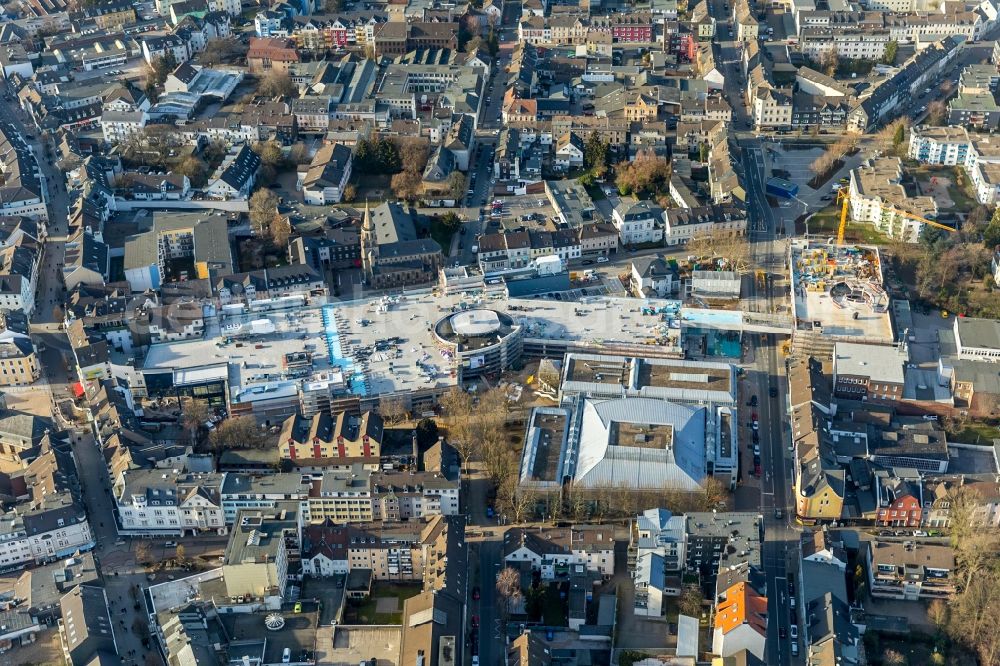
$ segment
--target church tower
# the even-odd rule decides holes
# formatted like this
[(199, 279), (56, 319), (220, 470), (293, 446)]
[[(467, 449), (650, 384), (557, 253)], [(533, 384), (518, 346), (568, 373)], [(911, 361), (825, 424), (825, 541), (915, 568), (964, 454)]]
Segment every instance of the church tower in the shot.
[(377, 260), (377, 242), (368, 201), (366, 200), (364, 215), (362, 223), (360, 238), (360, 244), (362, 264), (366, 279), (370, 283), (374, 270), (374, 265)]

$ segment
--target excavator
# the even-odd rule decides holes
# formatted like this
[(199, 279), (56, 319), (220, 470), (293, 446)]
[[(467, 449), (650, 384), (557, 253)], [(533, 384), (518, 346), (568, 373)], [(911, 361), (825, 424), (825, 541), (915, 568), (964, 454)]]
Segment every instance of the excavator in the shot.
[[(842, 204), (841, 210), (840, 221), (837, 234), (837, 245), (843, 245), (849, 210), (850, 197), (847, 188), (846, 187), (839, 189), (837, 194), (838, 202)], [(915, 220), (927, 225), (953, 233), (955, 229), (939, 222), (933, 221), (897, 208), (894, 208), (895, 213), (904, 217)]]

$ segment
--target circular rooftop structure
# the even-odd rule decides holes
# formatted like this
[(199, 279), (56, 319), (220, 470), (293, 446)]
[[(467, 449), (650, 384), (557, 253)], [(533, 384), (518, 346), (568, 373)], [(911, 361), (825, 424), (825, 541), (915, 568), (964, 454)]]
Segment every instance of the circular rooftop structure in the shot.
[(499, 331), (501, 327), (500, 315), (494, 310), (478, 309), (460, 312), (451, 316), (451, 327), (456, 335), (468, 337), (484, 336)]
[(450, 313), (439, 320), (435, 325), (433, 330), (438, 342), (459, 355), (481, 353), (492, 348), (503, 347), (511, 343), (513, 339), (520, 339), (520, 327), (510, 315), (491, 309), (477, 308)]
[(285, 619), (279, 613), (271, 613), (265, 617), (265, 625), (268, 630), (273, 631), (278, 631), (285, 627)]

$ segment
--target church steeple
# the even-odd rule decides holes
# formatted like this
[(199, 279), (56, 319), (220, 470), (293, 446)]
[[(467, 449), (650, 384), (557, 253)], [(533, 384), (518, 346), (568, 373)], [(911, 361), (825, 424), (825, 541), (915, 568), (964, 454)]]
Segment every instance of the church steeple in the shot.
[(362, 222), (360, 238), (362, 267), (366, 274), (370, 277), (372, 273), (373, 269), (372, 265), (374, 260), (373, 256), (376, 250), (375, 232), (368, 200), (366, 198), (364, 214)]

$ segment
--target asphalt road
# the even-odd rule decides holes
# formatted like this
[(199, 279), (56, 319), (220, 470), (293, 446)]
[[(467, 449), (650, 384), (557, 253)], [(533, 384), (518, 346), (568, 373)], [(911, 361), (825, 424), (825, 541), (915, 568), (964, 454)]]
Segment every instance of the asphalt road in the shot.
[[(766, 663), (784, 666), (793, 663), (789, 639), (779, 639), (779, 627), (787, 629), (791, 622), (788, 603), (786, 563), (797, 554), (798, 532), (790, 521), (790, 454), (786, 453), (784, 428), (786, 397), (782, 378), (785, 374), (777, 347), (782, 340), (774, 335), (755, 335), (752, 343), (755, 347), (754, 366), (748, 375), (758, 399), (757, 411), (760, 425), (761, 467), (764, 475), (761, 481), (760, 510), (764, 518), (765, 530), (762, 554), (769, 608), (769, 615)], [(760, 142), (752, 139), (743, 143), (741, 155), (748, 200), (747, 204), (755, 264), (773, 273), (784, 265), (784, 244), (775, 240), (779, 222), (767, 202), (765, 194), (766, 162)], [(777, 295), (770, 281), (760, 284), (751, 276), (749, 283), (752, 306), (756, 311), (773, 312)], [(779, 392), (774, 399), (768, 394), (772, 388)], [(777, 517), (776, 509), (781, 509), (781, 518)]]
[(505, 663), (506, 647), (505, 629), (501, 624), (497, 606), (496, 577), (502, 565), (502, 543), (499, 539), (483, 540), (476, 544), (478, 555), (475, 565), (479, 571), (471, 578), (473, 585), (478, 585), (482, 596), (478, 601), (472, 600), (470, 588), (469, 616), (478, 615), (480, 623), (478, 634), (478, 652), (481, 666), (495, 666)]
[[(140, 589), (148, 583), (144, 574), (135, 569), (129, 543), (116, 544), (117, 532), (104, 459), (89, 433), (75, 431), (73, 439), (73, 449), (88, 515), (97, 544), (94, 553), (105, 580), (117, 644), (125, 666), (134, 666), (163, 663), (160, 654), (143, 648), (139, 634), (133, 630), (133, 623), (147, 623), (142, 604), (137, 611), (132, 588)], [(44, 244), (34, 312), (31, 317), (31, 334), (34, 341), (43, 343), (45, 350), (39, 353), (43, 378), (32, 387), (50, 391), (56, 401), (70, 398), (72, 354), (65, 332), (60, 330), (52, 312), (55, 305), (61, 307), (65, 300), (62, 272), (68, 229), (68, 200), (63, 174), (49, 161), (40, 133), (16, 104), (0, 97), (0, 107), (6, 120), (19, 128), (32, 144), (42, 176), (46, 179), (49, 203), (48, 238)], [(1, 83), (0, 94), (6, 91), (6, 83)]]

